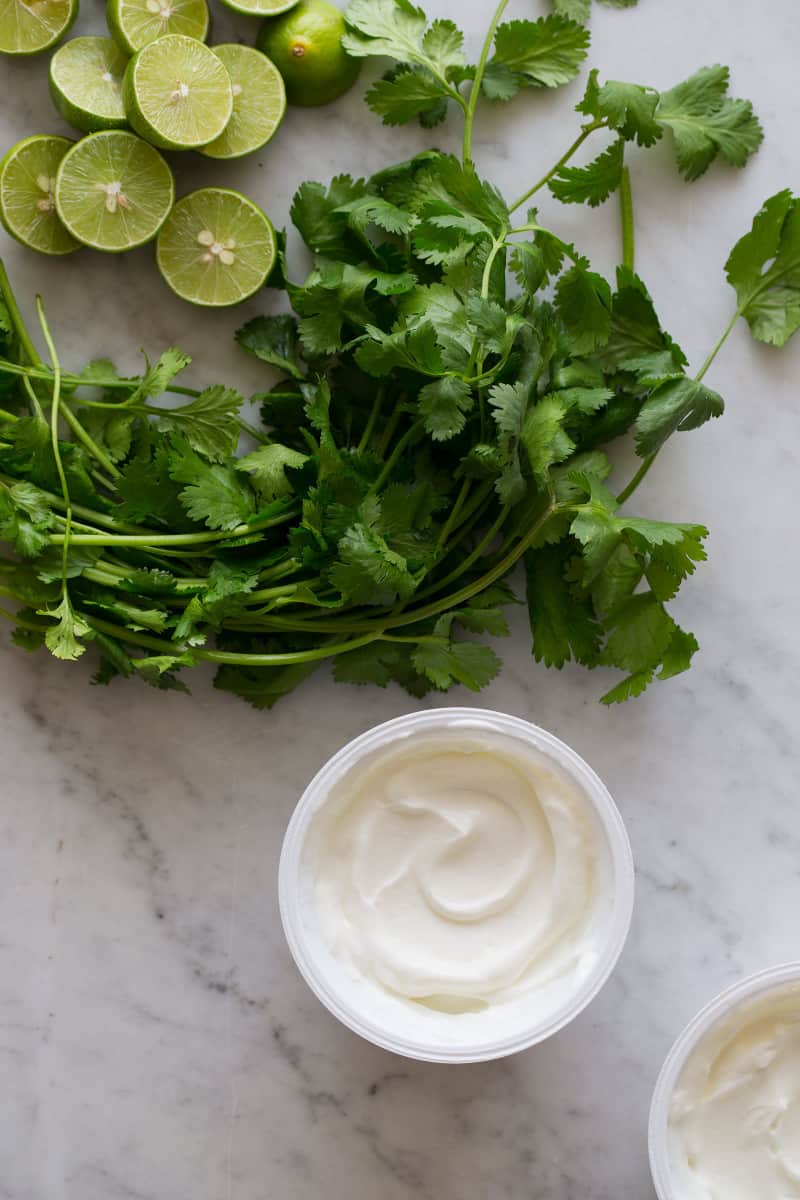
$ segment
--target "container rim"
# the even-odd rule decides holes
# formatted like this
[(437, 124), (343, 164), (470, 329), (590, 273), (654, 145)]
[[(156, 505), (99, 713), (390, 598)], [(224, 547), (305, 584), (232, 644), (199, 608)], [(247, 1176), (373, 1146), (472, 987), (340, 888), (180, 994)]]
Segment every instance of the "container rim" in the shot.
[(686, 1026), (672, 1045), (658, 1076), (651, 1103), (648, 1126), (648, 1143), (651, 1174), (659, 1200), (679, 1200), (673, 1189), (672, 1171), (669, 1158), (669, 1108), (676, 1083), (692, 1052), (711, 1029), (725, 1016), (745, 1001), (795, 982), (800, 983), (800, 959), (779, 964), (748, 976), (729, 986), (710, 1000)]
[[(281, 853), (278, 884), (281, 919), (289, 949), (304, 980), (324, 1006), (348, 1028), (374, 1044), (400, 1055), (422, 1061), (449, 1063), (481, 1062), (504, 1057), (534, 1046), (564, 1028), (595, 998), (615, 968), (629, 932), (633, 913), (634, 891), (633, 857), (625, 825), (607, 788), (584, 760), (563, 741), (539, 727), (520, 718), (491, 710), (465, 707), (448, 707), (424, 710), (384, 722), (351, 740), (327, 761), (305, 789), (289, 822)], [(500, 733), (534, 747), (567, 772), (580, 788), (600, 824), (608, 845), (614, 889), (606, 943), (595, 966), (572, 997), (545, 1021), (538, 1021), (522, 1034), (439, 1048), (421, 1040), (401, 1037), (360, 1015), (320, 976), (304, 930), (298, 897), (302, 853), (311, 821), (329, 789), (366, 756), (406, 736), (445, 728)]]

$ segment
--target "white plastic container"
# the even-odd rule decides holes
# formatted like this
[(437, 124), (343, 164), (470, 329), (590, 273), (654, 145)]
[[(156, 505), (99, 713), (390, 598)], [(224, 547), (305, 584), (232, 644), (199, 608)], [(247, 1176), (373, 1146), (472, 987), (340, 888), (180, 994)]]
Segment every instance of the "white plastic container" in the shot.
[(794, 984), (800, 984), (800, 962), (793, 962), (768, 969), (749, 977), (725, 990), (710, 1002), (681, 1033), (669, 1053), (657, 1081), (651, 1106), (649, 1124), (649, 1152), (652, 1177), (659, 1200), (683, 1200), (676, 1186), (671, 1160), (669, 1120), (672, 1097), (683, 1070), (694, 1051), (717, 1024), (744, 1003)]
[[(632, 854), (623, 822), (605, 786), (587, 764), (563, 742), (539, 728), (520, 719), (493, 711), (464, 708), (445, 708), (420, 712), (387, 722), (356, 738), (331, 758), (307, 787), (292, 817), (284, 840), (279, 873), (280, 911), (289, 948), (307, 984), (331, 1013), (357, 1034), (390, 1051), (419, 1060), (458, 1063), (497, 1059), (535, 1045), (566, 1026), (592, 1001), (610, 975), (624, 946), (632, 916), (634, 884)], [(541, 1003), (533, 1016), (523, 999), (489, 1008), (488, 1012), (450, 1014), (435, 1011), (393, 995), (364, 978), (357, 978), (332, 953), (320, 927), (316, 898), (316, 874), (305, 848), (314, 816), (322, 810), (332, 789), (369, 756), (416, 734), (498, 734), (543, 757), (551, 769), (566, 776), (586, 800), (587, 811), (596, 822), (597, 837), (607, 850), (596, 919), (600, 953), (573, 993), (560, 1000), (543, 1018)]]

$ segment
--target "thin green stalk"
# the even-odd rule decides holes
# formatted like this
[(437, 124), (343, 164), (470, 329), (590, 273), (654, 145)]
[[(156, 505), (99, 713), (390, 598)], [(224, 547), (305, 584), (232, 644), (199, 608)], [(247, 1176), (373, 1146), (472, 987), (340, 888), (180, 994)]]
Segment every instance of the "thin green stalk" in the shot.
[(618, 495), (617, 499), (619, 505), (625, 503), (636, 490), (648, 473), (655, 462), (658, 452), (656, 451), (643, 460), (642, 464), (628, 484)]
[(392, 438), (403, 413), (399, 404), (396, 405), (384, 427), (376, 452), (379, 457), (383, 457)]
[(623, 166), (619, 191), (620, 201), (622, 252), (622, 265), (633, 272), (635, 262), (635, 232), (633, 203), (630, 174), (628, 166)]
[(471, 486), (472, 481), (466, 477), (462, 482), (462, 484), (455, 502), (441, 530), (437, 540), (437, 545), (441, 546), (446, 543), (461, 511)]
[(113, 479), (121, 478), (121, 473), (109, 456), (102, 450), (88, 433), (67, 404), (62, 402), (61, 409), (62, 414), (78, 440), (82, 443), (91, 456), (111, 475)]
[(34, 417), (43, 424), (46, 423), (43, 410), (39, 399), (28, 378), (23, 378), (23, 385), (31, 405), (32, 412)]
[(66, 525), (62, 540), (62, 571), (61, 590), (63, 599), (69, 603), (69, 593), (67, 581), (68, 555), (71, 532), (72, 512), (70, 494), (61, 456), (58, 431), (61, 391), (60, 363), (45, 315), (41, 296), (36, 297), (37, 313), (53, 368), (53, 382), (51, 402), (51, 439), (53, 454), (66, 511)]
[(501, 510), (497, 517), (476, 546), (467, 557), (460, 562), (456, 568), (443, 578), (418, 594), (420, 598), (433, 594), (468, 571), (471, 566), (480, 559), (486, 549), (497, 535), (508, 517), (510, 510), (506, 504)]
[(519, 198), (513, 204), (509, 209), (509, 213), (514, 213), (537, 192), (548, 183), (551, 178), (568, 162), (591, 134), (605, 125), (603, 121), (595, 121), (583, 128), (580, 134), (553, 167)]
[(494, 14), (484, 42), (466, 107), (462, 157), (465, 165), (472, 160), (472, 137), (475, 115), (490, 52), (499, 23), (508, 4), (508, 0), (500, 0)]
[(0, 421), (12, 423), (17, 421), (19, 418), (14, 414), (4, 409), (0, 409)]
[(18, 306), (2, 259), (0, 259), (0, 290), (20, 346), (32, 364), (37, 364), (41, 361), (38, 352), (31, 339)]
[(376, 480), (371, 485), (367, 495), (374, 495), (382, 488), (410, 443), (418, 436), (422, 428), (422, 422), (418, 421), (413, 423), (399, 439)]
[(695, 377), (696, 382), (700, 382), (704, 377), (727, 340), (741, 315), (741, 311), (737, 308), (726, 327), (706, 359)]
[[(200, 545), (237, 538), (282, 524), (296, 516), (296, 512), (288, 512), (276, 518), (237, 526), (232, 530), (177, 534), (148, 533), (131, 535), (123, 534), (85, 534), (75, 535), (71, 542), (76, 545), (100, 545), (126, 547), (146, 546), (170, 547)], [(49, 539), (52, 545), (61, 545), (64, 541), (64, 535), (52, 534)]]
[(359, 451), (364, 451), (368, 446), (373, 434), (375, 425), (380, 412), (384, 395), (384, 388), (382, 384), (376, 388), (376, 392), (367, 422), (358, 445)]

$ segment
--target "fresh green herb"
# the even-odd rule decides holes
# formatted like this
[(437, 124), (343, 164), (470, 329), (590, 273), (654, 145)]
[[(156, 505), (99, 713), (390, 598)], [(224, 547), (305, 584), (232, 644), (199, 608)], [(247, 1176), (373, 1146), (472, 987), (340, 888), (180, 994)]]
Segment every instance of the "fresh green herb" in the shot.
[[(455, 111), (464, 122), (461, 158), (431, 150), (365, 178), (303, 183), (292, 204), (292, 219), (313, 258), (305, 281), (290, 281), (281, 251), (273, 282), (293, 310), (255, 318), (236, 334), (240, 346), (274, 373), (259, 397), (263, 430), (241, 419), (242, 396), (221, 384), (195, 391), (176, 382), (188, 359), (170, 349), (138, 377), (124, 378), (103, 358), (72, 375), (63, 371), (40, 306), (47, 361), (41, 360), (0, 267), (0, 536), (12, 553), (0, 563), (0, 597), (18, 604), (14, 642), (72, 659), (94, 641), (101, 659), (96, 682), (134, 676), (160, 688), (183, 688), (180, 673), (205, 660), (218, 664), (217, 686), (265, 709), (330, 659), (335, 679), (353, 684), (398, 682), (416, 696), (458, 683), (477, 691), (496, 675), (500, 660), (481, 637), (505, 635), (514, 571), (523, 566), (534, 658), (558, 669), (571, 661), (624, 672), (603, 700), (620, 702), (688, 668), (698, 642), (677, 624), (666, 607), (705, 556), (706, 528), (696, 521), (639, 519), (626, 508), (668, 438), (721, 415), (724, 403), (705, 378), (739, 316), (758, 339), (780, 346), (800, 327), (800, 202), (787, 190), (769, 199), (726, 264), (738, 302), (728, 327), (695, 374), (677, 342), (664, 330), (635, 264), (631, 170), (641, 151), (670, 136), (681, 176), (693, 181), (717, 160), (740, 167), (759, 146), (762, 132), (749, 103), (729, 97), (727, 68), (706, 67), (667, 91), (588, 75), (573, 142), (557, 162), (511, 205), (475, 168), (472, 132), (480, 100), (508, 101), (523, 87), (556, 87), (574, 78), (586, 56), (588, 0), (557, 0), (551, 16), (503, 23), (505, 0), (498, 5), (476, 63), (468, 62), (463, 35), (451, 21), (430, 21), (410, 0), (354, 0), (346, 15), (350, 53), (394, 60), (366, 100), (387, 124), (436, 123)], [(585, 254), (543, 223), (528, 201), (546, 188), (562, 203), (598, 205), (618, 191), (622, 218), (621, 264), (612, 282), (593, 270)], [(613, 482), (605, 444), (628, 435), (643, 461), (628, 483)], [(580, 147), (603, 138), (588, 166), (573, 164)]]

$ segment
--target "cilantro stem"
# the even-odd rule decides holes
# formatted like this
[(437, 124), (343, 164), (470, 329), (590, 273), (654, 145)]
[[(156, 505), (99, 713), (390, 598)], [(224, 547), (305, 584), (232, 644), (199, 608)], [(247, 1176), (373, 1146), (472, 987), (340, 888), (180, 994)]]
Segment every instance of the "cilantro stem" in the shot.
[(471, 479), (465, 478), (462, 482), (462, 484), (455, 502), (441, 530), (437, 540), (437, 545), (442, 546), (447, 540), (456, 522), (471, 486)]
[(376, 392), (367, 422), (358, 445), (359, 451), (364, 451), (368, 446), (372, 436), (376, 422), (380, 412), (384, 394), (384, 390), (383, 383), (376, 388)]
[[(275, 518), (240, 525), (231, 530), (176, 534), (145, 533), (135, 534), (76, 534), (71, 540), (74, 545), (138, 546), (146, 547), (155, 546), (189, 546), (233, 539), (276, 526), (295, 518), (296, 512), (289, 511)], [(49, 537), (51, 544), (58, 545), (63, 544), (66, 535), (53, 534)]]
[(32, 364), (39, 364), (41, 360), (28, 332), (20, 310), (18, 306), (2, 259), (0, 259), (0, 291), (21, 348)]
[(8, 422), (11, 423), (16, 422), (19, 418), (14, 414), (3, 409), (0, 409), (0, 421)]
[(509, 207), (509, 213), (513, 214), (517, 210), (537, 192), (548, 183), (551, 178), (569, 161), (590, 135), (598, 129), (604, 127), (604, 121), (595, 121), (583, 127), (580, 134), (553, 167)]
[(376, 480), (371, 485), (367, 493), (368, 496), (373, 495), (381, 489), (389, 477), (410, 443), (419, 435), (423, 427), (423, 421), (415, 421), (398, 440), (390, 456)]
[(421, 598), (433, 593), (461, 576), (476, 562), (480, 559), (484, 551), (491, 543), (508, 517), (510, 511), (508, 506), (504, 506), (493, 523), (486, 532), (478, 544), (465, 559), (463, 559), (453, 571), (430, 587), (424, 590), (419, 594)]
[(633, 202), (631, 186), (630, 172), (628, 166), (623, 166), (622, 171), (619, 191), (622, 239), (622, 265), (630, 271), (634, 271), (635, 255), (635, 232)]
[(121, 478), (121, 473), (110, 458), (97, 444), (88, 433), (67, 404), (62, 402), (61, 407), (61, 412), (75, 435), (87, 450), (113, 479)]
[(727, 340), (741, 315), (741, 311), (737, 308), (723, 332), (709, 354), (695, 377), (696, 382), (700, 382), (709, 370), (717, 355)]
[(636, 473), (625, 488), (618, 494), (617, 499), (619, 505), (624, 504), (636, 490), (648, 473), (655, 462), (658, 452), (658, 450), (644, 459)]
[(472, 161), (472, 139), (474, 120), (491, 47), (500, 21), (508, 4), (508, 0), (500, 0), (493, 17), (483, 44), (480, 57), (466, 107), (462, 154), (464, 165)]
[(45, 315), (41, 296), (36, 296), (37, 313), (53, 368), (51, 408), (51, 441), (54, 459), (65, 505), (66, 519), (65, 531), (63, 535), (54, 535), (62, 537), (62, 575), (61, 586), (62, 598), (69, 604), (69, 593), (67, 581), (67, 564), (71, 533), (72, 511), (68, 484), (61, 456), (58, 432), (58, 427), (61, 393), (61, 380), (60, 363)]

